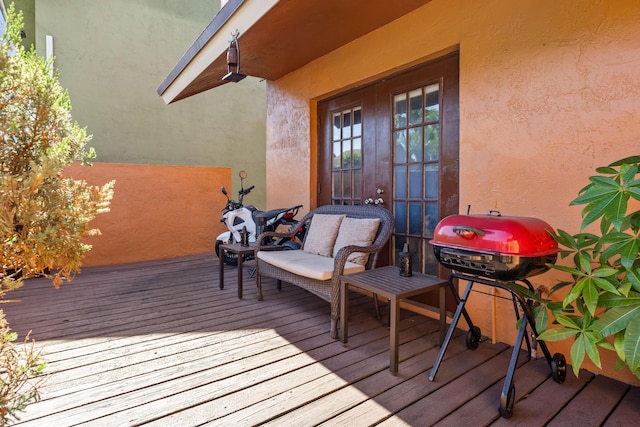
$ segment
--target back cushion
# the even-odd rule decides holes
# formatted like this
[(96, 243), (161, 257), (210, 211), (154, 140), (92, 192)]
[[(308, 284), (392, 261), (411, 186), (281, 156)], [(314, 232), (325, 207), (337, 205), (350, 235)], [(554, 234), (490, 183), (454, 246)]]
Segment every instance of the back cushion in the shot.
[(345, 217), (345, 215), (314, 214), (306, 237), (304, 243), (303, 251), (328, 257), (332, 257), (335, 242), (341, 223)]
[[(333, 257), (335, 257), (340, 249), (345, 246), (351, 245), (368, 246), (372, 244), (376, 236), (380, 222), (380, 218), (364, 218), (360, 219), (346, 217), (341, 223), (339, 231), (333, 250)], [(348, 261), (362, 265), (366, 265), (369, 254), (357, 252), (349, 255)]]

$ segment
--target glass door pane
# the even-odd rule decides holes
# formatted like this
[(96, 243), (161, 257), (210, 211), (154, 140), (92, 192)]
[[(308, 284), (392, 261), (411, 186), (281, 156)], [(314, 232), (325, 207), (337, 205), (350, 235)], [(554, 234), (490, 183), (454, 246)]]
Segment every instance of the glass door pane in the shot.
[(363, 145), (362, 110), (361, 105), (353, 108), (332, 112), (333, 171), (332, 176), (332, 204), (343, 204), (347, 205), (360, 204), (362, 195), (362, 167), (363, 163), (362, 152)]
[(427, 274), (437, 274), (437, 264), (429, 241), (433, 236), (433, 232), (438, 221), (440, 173), (440, 103), (441, 81), (393, 95), (393, 102), (392, 135), (394, 154), (393, 173), (393, 209), (396, 220), (395, 234), (393, 238), (394, 262), (406, 242), (411, 250), (420, 262), (414, 263), (414, 269)]

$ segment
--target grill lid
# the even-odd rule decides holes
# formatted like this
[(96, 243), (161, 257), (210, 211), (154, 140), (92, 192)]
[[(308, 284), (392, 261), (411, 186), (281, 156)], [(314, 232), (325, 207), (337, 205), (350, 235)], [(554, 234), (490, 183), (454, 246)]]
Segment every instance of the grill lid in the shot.
[(437, 224), (431, 244), (436, 246), (456, 248), (475, 252), (528, 257), (539, 257), (558, 253), (557, 243), (552, 236), (553, 228), (545, 222), (539, 219), (531, 217), (501, 216), (491, 215), (451, 215), (443, 219)]

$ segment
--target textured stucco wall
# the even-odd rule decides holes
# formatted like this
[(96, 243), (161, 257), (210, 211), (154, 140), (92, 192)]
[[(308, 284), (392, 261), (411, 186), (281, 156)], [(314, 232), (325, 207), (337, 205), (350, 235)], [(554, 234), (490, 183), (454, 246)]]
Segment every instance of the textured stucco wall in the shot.
[[(267, 91), (267, 154), (268, 200), (270, 205), (298, 202), (313, 205), (316, 186), (315, 157), (316, 134), (315, 121), (315, 101), (455, 50), (460, 51), (460, 205), (463, 213), (470, 204), (474, 214), (498, 208), (503, 214), (541, 217), (555, 227), (577, 233), (580, 222), (580, 208), (567, 206), (597, 167), (640, 151), (640, 102), (640, 2), (633, 0), (527, 0), (459, 1), (434, 0), (422, 8), (327, 55), (269, 85)], [(498, 340), (513, 343), (516, 335), (513, 312), (510, 302), (497, 299), (497, 322), (492, 322), (491, 297), (474, 294), (467, 306), (475, 323)], [(550, 272), (533, 278), (534, 285), (550, 287), (558, 276)], [(606, 373), (630, 381), (630, 376), (616, 373), (608, 359)], [(300, 182), (292, 182), (291, 164), (296, 164)], [(569, 354), (568, 346), (552, 344), (552, 348)], [(288, 190), (285, 195), (280, 189), (284, 184)]]
[(239, 188), (238, 170), (245, 169), (256, 189), (251, 195), (251, 202), (259, 206), (265, 205), (265, 83), (250, 77), (235, 85), (228, 85), (167, 107), (155, 91), (157, 87), (219, 10), (219, 1), (195, 0), (180, 2), (165, 0), (36, 0), (37, 51), (44, 56), (44, 39), (47, 34), (54, 37), (55, 68), (60, 72), (59, 81), (69, 92), (73, 109), (73, 117), (93, 135), (92, 145), (98, 153), (97, 161), (145, 164), (232, 167), (233, 188)]
[(94, 246), (84, 259), (83, 265), (105, 265), (158, 259), (209, 252), (213, 251), (215, 237), (226, 229), (220, 222), (220, 208), (227, 201), (219, 191), (219, 185), (231, 186), (231, 169), (213, 167), (142, 165), (113, 163), (94, 163), (92, 168), (75, 164), (65, 170), (64, 175), (96, 185), (102, 185), (111, 180), (116, 179), (114, 196), (109, 212), (98, 215), (90, 224), (92, 228), (99, 228), (102, 235), (87, 237), (85, 241)]

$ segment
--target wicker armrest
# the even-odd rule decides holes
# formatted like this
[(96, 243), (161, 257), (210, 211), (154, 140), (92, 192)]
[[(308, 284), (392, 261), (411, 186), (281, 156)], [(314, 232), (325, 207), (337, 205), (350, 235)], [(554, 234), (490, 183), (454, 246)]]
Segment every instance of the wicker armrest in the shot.
[(269, 231), (261, 233), (256, 239), (256, 252), (260, 250), (262, 245), (263, 240), (268, 237), (273, 238), (292, 238), (296, 233), (299, 228), (302, 227), (305, 222), (311, 222), (311, 214), (308, 214), (295, 224), (292, 225), (288, 231)]
[(294, 231), (284, 232), (264, 232), (259, 235), (256, 240), (256, 248), (255, 250), (256, 252), (261, 250), (262, 242), (263, 242), (265, 238), (269, 237), (274, 238), (279, 238), (292, 237), (295, 233), (295, 229)]
[(350, 255), (357, 252), (366, 253), (370, 254), (375, 253), (380, 250), (374, 245), (364, 246), (352, 245), (348, 245), (340, 249), (334, 258), (334, 277), (338, 277), (343, 274), (344, 267)]

